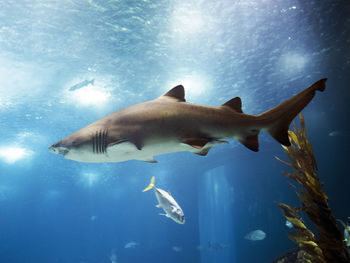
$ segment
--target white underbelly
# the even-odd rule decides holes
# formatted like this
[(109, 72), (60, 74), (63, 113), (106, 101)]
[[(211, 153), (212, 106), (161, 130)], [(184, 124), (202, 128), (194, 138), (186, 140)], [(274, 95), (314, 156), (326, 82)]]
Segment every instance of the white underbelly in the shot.
[(90, 151), (76, 151), (72, 150), (67, 154), (66, 154), (65, 158), (70, 159), (81, 162), (101, 163), (104, 162), (121, 162), (129, 160), (138, 160), (151, 162), (154, 161), (154, 156), (168, 153), (184, 151), (199, 152), (199, 150), (188, 145), (173, 140), (158, 142), (149, 142), (144, 145), (141, 150), (137, 149), (133, 143), (129, 142), (124, 142), (107, 148), (105, 153), (101, 154), (97, 154)]

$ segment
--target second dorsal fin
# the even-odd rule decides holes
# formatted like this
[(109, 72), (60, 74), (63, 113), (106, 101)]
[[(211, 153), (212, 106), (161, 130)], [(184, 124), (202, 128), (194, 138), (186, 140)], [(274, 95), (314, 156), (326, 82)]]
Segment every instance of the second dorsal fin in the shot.
[(182, 85), (178, 85), (170, 90), (161, 97), (167, 96), (165, 97), (170, 97), (182, 102), (185, 102), (185, 94), (184, 87)]
[(221, 105), (221, 107), (228, 107), (233, 110), (239, 113), (243, 113), (242, 108), (242, 103), (240, 97), (236, 97), (232, 99)]

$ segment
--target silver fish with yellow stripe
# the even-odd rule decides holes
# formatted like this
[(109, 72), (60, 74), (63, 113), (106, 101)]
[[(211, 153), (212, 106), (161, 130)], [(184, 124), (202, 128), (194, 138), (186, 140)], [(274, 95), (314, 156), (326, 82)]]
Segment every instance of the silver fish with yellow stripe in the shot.
[(156, 187), (155, 184), (155, 177), (153, 176), (150, 183), (143, 191), (144, 192), (153, 189), (155, 193), (158, 203), (157, 208), (161, 208), (164, 210), (165, 214), (161, 214), (175, 221), (176, 223), (183, 224), (185, 223), (185, 219), (183, 211), (176, 201), (175, 200), (171, 195), (171, 194), (163, 190)]

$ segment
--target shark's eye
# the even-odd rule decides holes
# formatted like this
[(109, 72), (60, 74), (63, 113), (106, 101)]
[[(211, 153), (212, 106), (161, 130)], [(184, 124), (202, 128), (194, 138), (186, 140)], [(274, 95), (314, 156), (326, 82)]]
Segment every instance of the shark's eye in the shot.
[(76, 139), (72, 140), (71, 144), (74, 146), (77, 146), (80, 142), (80, 140), (79, 139)]

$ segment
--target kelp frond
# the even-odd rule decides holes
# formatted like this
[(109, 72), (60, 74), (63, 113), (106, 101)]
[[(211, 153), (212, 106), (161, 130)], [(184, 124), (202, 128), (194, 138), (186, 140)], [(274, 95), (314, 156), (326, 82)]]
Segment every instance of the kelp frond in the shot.
[[(292, 145), (289, 147), (283, 147), (291, 162), (284, 161), (276, 157), (279, 160), (292, 168), (293, 172), (282, 172), (289, 178), (297, 182), (301, 186), (301, 190), (296, 188), (296, 193), (302, 203), (302, 207), (298, 208), (279, 203), (278, 204), (282, 211), (286, 219), (292, 223), (296, 231), (289, 234), (289, 238), (299, 245), (312, 259), (305, 259), (305, 262), (319, 263), (338, 262), (350, 262), (350, 256), (344, 243), (342, 233), (337, 226), (335, 217), (328, 205), (328, 197), (322, 189), (322, 186), (317, 174), (318, 168), (311, 144), (307, 139), (306, 134), (305, 122), (303, 117), (300, 113), (301, 124), (299, 129), (294, 125), (293, 131), (289, 131), (289, 137)], [(314, 235), (305, 225), (299, 214), (300, 211), (304, 211), (314, 224), (317, 230), (317, 235)]]

